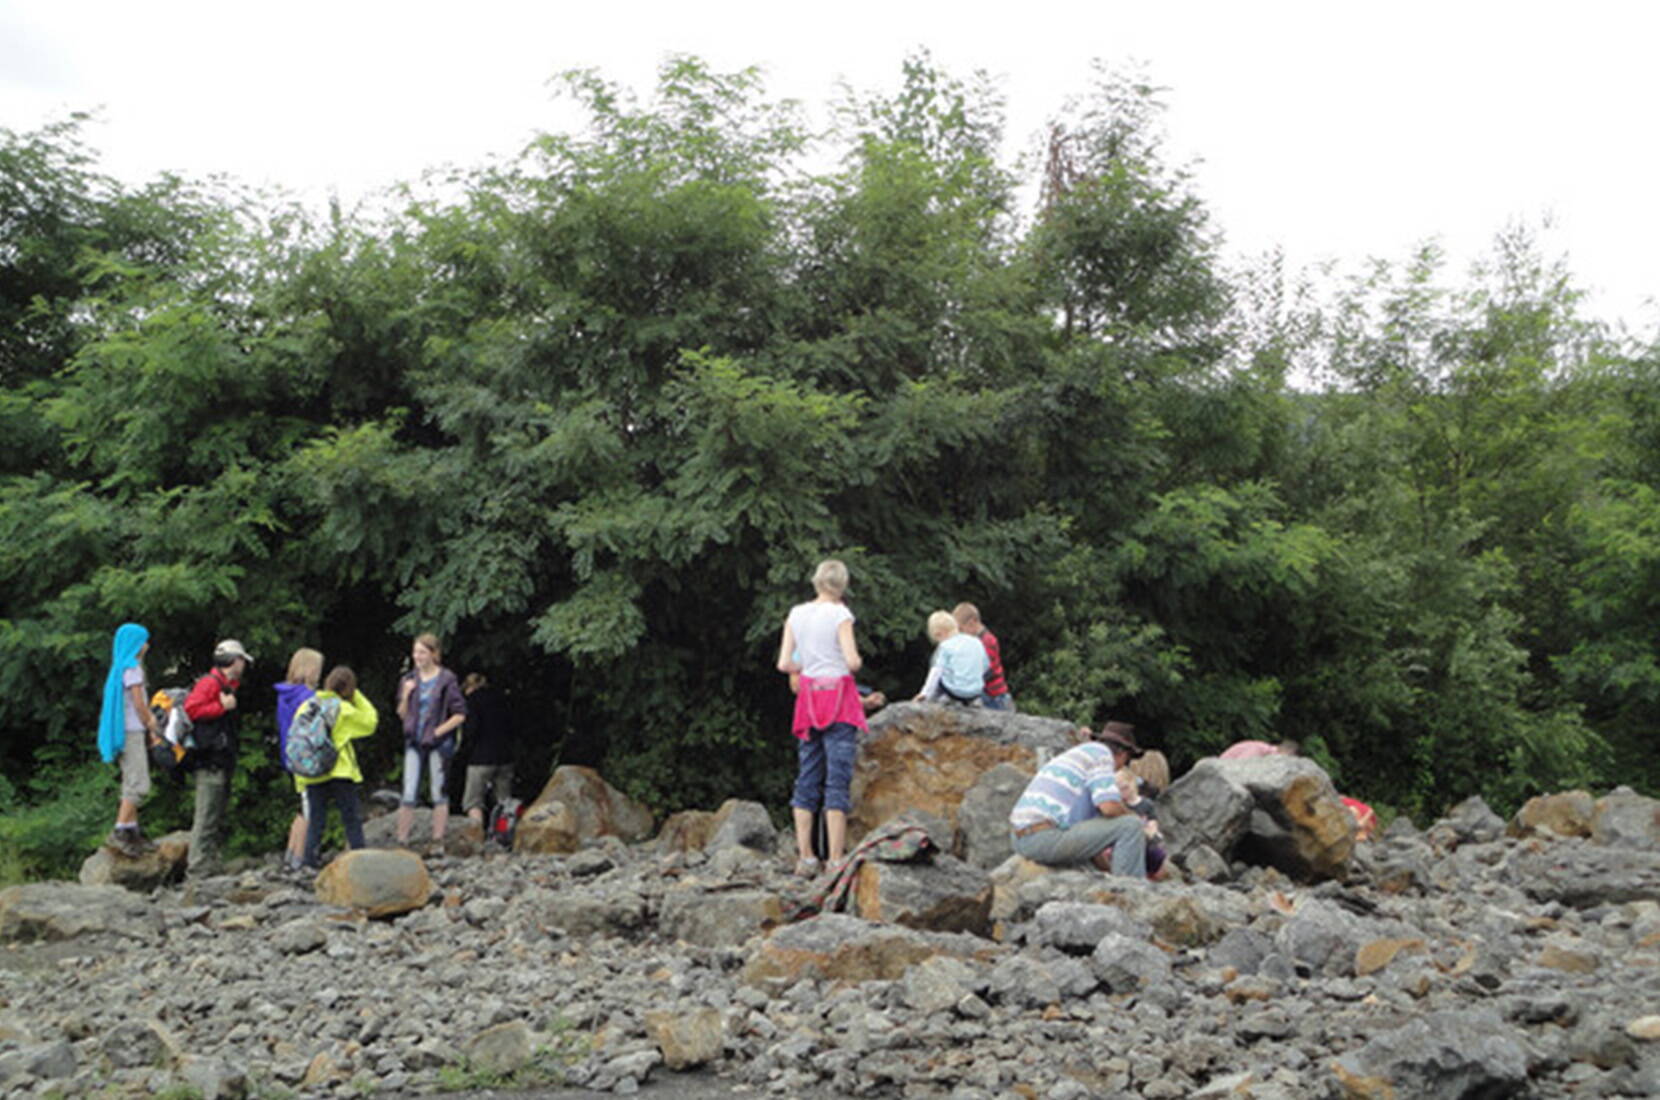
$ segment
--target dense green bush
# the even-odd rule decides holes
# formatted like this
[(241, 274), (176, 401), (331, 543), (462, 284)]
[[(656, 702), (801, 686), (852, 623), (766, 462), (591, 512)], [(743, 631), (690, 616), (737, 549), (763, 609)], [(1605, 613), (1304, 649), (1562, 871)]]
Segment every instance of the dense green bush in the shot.
[[(846, 558), (871, 683), (902, 698), (922, 680), (927, 612), (972, 598), (999, 635), (1021, 705), (1082, 720), (1128, 717), (1182, 766), (1238, 737), (1298, 737), (1358, 796), (1421, 816), (1477, 791), (1504, 808), (1541, 788), (1660, 782), (1650, 743), (1660, 704), (1653, 618), (1660, 357), (1578, 317), (1572, 282), (1515, 233), (1500, 238), (1489, 267), (1454, 286), (1433, 249), (1318, 296), (1294, 293), (1273, 270), (1228, 276), (1203, 204), (1160, 150), (1157, 101), (1147, 88), (1108, 76), (1054, 121), (1039, 207), (1021, 210), (1022, 171), (999, 161), (1003, 105), (984, 79), (959, 80), (917, 57), (892, 93), (848, 96), (829, 131), (815, 136), (749, 72), (722, 75), (689, 58), (668, 62), (650, 103), (585, 72), (564, 81), (590, 119), (584, 132), (539, 137), (517, 160), (405, 189), (391, 215), (309, 211), (173, 180), (134, 190), (101, 176), (74, 123), (0, 138), (0, 559), (0, 770), (10, 875), (66, 873), (107, 824), (115, 793), (91, 736), (112, 629), (130, 618), (152, 629), (151, 683), (188, 684), (217, 637), (238, 636), (260, 656), (245, 691), (246, 744), (234, 794), (232, 853), (277, 847), (295, 801), (261, 741), (286, 654), (305, 643), (355, 667), (384, 720), (362, 755), (372, 783), (400, 766), (390, 695), (413, 632), (438, 631), (452, 666), (489, 672), (517, 712), (524, 795), (558, 762), (590, 764), (661, 811), (740, 795), (782, 802), (792, 767), (788, 696), (773, 664), (779, 624), (819, 557)], [(188, 787), (145, 808), (150, 831), (186, 821)]]

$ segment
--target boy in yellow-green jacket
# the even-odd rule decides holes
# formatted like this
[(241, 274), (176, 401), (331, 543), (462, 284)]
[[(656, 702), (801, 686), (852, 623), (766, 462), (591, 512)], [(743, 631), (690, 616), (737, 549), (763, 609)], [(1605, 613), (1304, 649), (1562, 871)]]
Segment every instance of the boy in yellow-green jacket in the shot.
[(307, 820), (303, 862), (306, 869), (320, 869), (320, 847), (328, 800), (332, 800), (339, 809), (350, 850), (362, 849), (365, 843), (357, 790), (362, 777), (356, 758), (353, 742), (374, 733), (378, 718), (376, 707), (358, 690), (356, 674), (347, 666), (336, 666), (325, 679), (323, 691), (318, 694), (319, 700), (338, 699), (340, 711), (331, 731), (331, 739), (339, 754), (333, 770), (326, 775), (315, 778), (296, 777), (297, 786), (307, 801)]

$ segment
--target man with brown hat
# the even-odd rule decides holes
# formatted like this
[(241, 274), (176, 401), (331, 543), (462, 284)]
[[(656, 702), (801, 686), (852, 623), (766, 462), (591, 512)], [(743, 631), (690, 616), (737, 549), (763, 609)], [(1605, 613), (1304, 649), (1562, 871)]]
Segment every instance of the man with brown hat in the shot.
[(1086, 740), (1046, 763), (1028, 785), (1010, 814), (1011, 843), (1016, 854), (1045, 865), (1064, 866), (1088, 863), (1117, 875), (1146, 878), (1143, 820), (1130, 808), (1141, 799), (1132, 777), (1120, 782), (1119, 773), (1142, 751), (1134, 738), (1132, 725), (1109, 720), (1098, 734), (1083, 729)]

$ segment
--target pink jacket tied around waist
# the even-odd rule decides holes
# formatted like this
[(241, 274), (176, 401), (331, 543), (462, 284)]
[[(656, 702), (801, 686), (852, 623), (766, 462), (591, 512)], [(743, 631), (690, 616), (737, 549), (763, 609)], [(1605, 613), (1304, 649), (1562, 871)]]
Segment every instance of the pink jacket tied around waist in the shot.
[(863, 705), (852, 675), (832, 678), (813, 678), (802, 675), (800, 680), (791, 732), (800, 740), (807, 740), (812, 731), (824, 729), (838, 722), (848, 723), (861, 730), (868, 730)]

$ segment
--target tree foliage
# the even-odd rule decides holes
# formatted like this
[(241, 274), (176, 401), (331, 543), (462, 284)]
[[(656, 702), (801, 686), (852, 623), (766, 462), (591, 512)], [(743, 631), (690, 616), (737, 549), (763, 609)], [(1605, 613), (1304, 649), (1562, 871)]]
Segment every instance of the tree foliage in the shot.
[[(73, 121), (0, 138), (0, 609), (0, 813), (24, 857), (8, 874), (51, 872), (101, 827), (110, 778), (91, 763), (97, 695), (113, 625), (134, 618), (152, 629), (151, 682), (185, 683), (219, 635), (241, 637), (258, 655), (248, 726), (269, 724), (269, 683), (292, 648), (318, 644), (386, 705), (411, 633), (436, 630), (452, 666), (490, 672), (518, 710), (525, 775), (584, 761), (662, 810), (746, 795), (780, 803), (792, 764), (787, 694), (770, 661), (780, 621), (819, 557), (847, 559), (871, 680), (900, 697), (922, 679), (927, 612), (972, 598), (1000, 635), (1021, 705), (1082, 720), (1126, 716), (1182, 765), (1239, 737), (1298, 737), (1355, 794), (1416, 814), (1477, 791), (1504, 805), (1551, 786), (1660, 781), (1646, 749), (1660, 708), (1660, 656), (1649, 629), (1660, 549), (1660, 358), (1580, 318), (1571, 280), (1518, 230), (1501, 235), (1487, 267), (1455, 287), (1432, 246), (1403, 265), (1380, 264), (1321, 299), (1288, 291), (1274, 270), (1232, 277), (1217, 262), (1218, 234), (1184, 172), (1163, 159), (1156, 88), (1106, 72), (1053, 122), (1037, 208), (1021, 211), (1026, 171), (1002, 160), (1003, 104), (992, 81), (952, 76), (919, 54), (889, 91), (846, 93), (827, 132), (811, 134), (795, 105), (770, 99), (760, 76), (671, 58), (646, 102), (591, 72), (561, 78), (589, 125), (539, 138), (512, 161), (402, 188), (390, 214), (323, 210), (172, 179), (133, 189), (101, 176)], [(255, 736), (235, 792), (243, 849), (269, 844), (292, 799)], [(374, 780), (397, 769), (396, 736), (385, 731), (364, 754)], [(171, 790), (149, 812), (178, 820), (185, 806)]]

